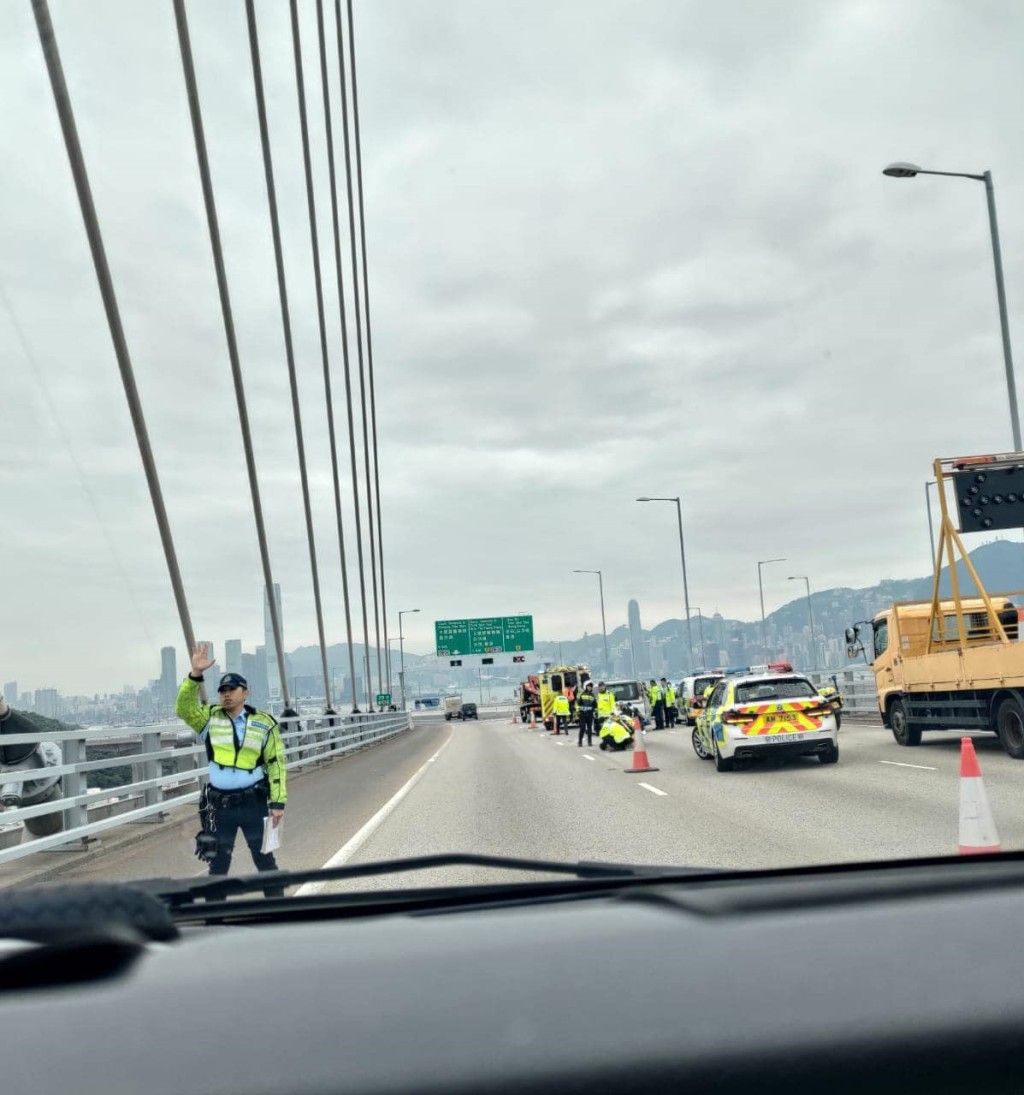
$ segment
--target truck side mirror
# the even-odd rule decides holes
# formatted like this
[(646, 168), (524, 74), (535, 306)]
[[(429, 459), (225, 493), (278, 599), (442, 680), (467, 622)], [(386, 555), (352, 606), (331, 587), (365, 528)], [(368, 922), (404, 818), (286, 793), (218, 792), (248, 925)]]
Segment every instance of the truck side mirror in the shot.
[(845, 639), (848, 647), (852, 647), (857, 641), (857, 628), (847, 628), (845, 631)]
[(857, 659), (860, 649), (858, 645), (847, 644), (847, 655), (849, 659)]

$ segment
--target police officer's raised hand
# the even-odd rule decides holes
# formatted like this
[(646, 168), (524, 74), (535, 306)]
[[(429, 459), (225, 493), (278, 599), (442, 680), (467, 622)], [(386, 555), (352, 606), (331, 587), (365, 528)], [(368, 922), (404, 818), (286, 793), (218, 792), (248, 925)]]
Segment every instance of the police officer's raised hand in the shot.
[(215, 664), (215, 659), (208, 656), (208, 644), (199, 644), (191, 657), (191, 673), (195, 676), (201, 676), (204, 672)]

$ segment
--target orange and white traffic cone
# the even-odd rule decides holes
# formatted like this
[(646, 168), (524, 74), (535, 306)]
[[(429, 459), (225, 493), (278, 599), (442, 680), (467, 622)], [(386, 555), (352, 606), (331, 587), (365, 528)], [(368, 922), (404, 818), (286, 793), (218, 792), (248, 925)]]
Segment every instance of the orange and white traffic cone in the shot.
[(511, 714), (511, 725), (516, 725), (518, 720), (516, 710), (513, 706)]
[(961, 770), (959, 806), (959, 854), (964, 855), (1000, 852), (1001, 846), (983, 782), (972, 739), (964, 736), (961, 741)]
[(644, 743), (638, 748), (637, 743), (641, 740), (642, 724), (638, 715), (634, 720), (634, 747), (632, 753), (632, 767), (625, 769), (626, 773), (640, 773), (658, 771), (659, 769), (650, 765)]
[(537, 730), (536, 716), (535, 709), (531, 707), (530, 710), (530, 719), (529, 730)]

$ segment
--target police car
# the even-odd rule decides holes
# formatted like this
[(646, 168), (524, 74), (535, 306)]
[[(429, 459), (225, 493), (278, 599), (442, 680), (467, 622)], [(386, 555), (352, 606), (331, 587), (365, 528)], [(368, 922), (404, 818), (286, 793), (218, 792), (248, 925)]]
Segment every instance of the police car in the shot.
[(839, 756), (837, 719), (833, 703), (821, 694), (807, 678), (795, 673), (787, 666), (724, 677), (715, 687), (692, 733), (693, 749), (701, 759), (713, 759), (719, 772), (733, 770), (737, 760), (788, 754), (817, 756), (822, 764), (837, 763)]

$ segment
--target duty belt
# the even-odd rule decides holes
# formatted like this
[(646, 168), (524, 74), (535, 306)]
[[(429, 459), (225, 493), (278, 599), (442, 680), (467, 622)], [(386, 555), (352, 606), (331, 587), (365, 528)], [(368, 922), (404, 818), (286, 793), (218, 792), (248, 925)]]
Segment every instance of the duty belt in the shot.
[(250, 801), (257, 801), (262, 802), (266, 801), (268, 794), (268, 786), (266, 782), (261, 782), (247, 788), (228, 790), (222, 790), (210, 785), (210, 796), (215, 803), (227, 805), (240, 805)]

